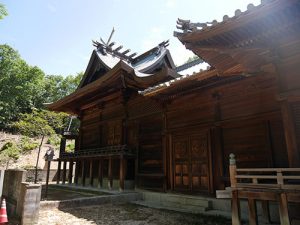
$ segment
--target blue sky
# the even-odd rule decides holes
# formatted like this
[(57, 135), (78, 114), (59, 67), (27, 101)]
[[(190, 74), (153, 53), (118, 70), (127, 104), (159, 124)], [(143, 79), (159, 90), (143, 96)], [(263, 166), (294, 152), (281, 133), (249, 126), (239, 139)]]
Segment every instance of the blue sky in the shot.
[(75, 74), (81, 71), (85, 71), (89, 58), (93, 49), (92, 40), (107, 39), (113, 27), (116, 29), (112, 40), (139, 54), (155, 46), (163, 40), (170, 40), (169, 48), (176, 64), (180, 65), (192, 54), (187, 50), (181, 44), (173, 35), (176, 25), (177, 18), (188, 19), (194, 22), (209, 22), (215, 19), (220, 22), (224, 15), (233, 16), (236, 9), (246, 10), (248, 3), (259, 4), (260, 0), (211, 0), (207, 1), (201, 0), (126, 0), (57, 0), (0, 0), (7, 8), (9, 15), (0, 21), (0, 44), (8, 44), (19, 51), (21, 55), (29, 64), (38, 66), (47, 74), (59, 74), (64, 75)]

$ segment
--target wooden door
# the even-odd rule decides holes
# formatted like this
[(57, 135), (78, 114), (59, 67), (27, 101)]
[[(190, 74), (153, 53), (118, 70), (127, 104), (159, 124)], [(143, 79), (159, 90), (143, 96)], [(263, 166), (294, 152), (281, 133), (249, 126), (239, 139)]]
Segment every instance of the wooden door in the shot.
[(191, 190), (194, 191), (208, 191), (209, 187), (209, 166), (208, 141), (207, 134), (201, 134), (203, 135), (191, 136), (190, 139), (190, 153), (191, 161), (190, 159), (191, 165)]
[(189, 190), (190, 188), (189, 166), (190, 165), (189, 160), (190, 160), (189, 153), (189, 139), (187, 138), (175, 138), (174, 143), (173, 141), (173, 146), (174, 174), (174, 188), (177, 190)]
[(174, 190), (181, 191), (185, 191), (196, 192), (203, 191), (207, 192), (209, 189), (209, 152), (208, 137), (206, 133), (201, 134), (193, 135), (188, 135), (184, 137), (173, 137), (173, 150), (174, 186)]

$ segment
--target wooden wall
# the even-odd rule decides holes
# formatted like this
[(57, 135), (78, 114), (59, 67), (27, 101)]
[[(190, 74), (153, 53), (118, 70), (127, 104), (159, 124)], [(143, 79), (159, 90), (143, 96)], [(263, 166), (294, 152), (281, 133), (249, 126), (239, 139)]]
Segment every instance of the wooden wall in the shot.
[[(167, 106), (167, 121), (168, 131), (173, 137), (181, 133), (189, 137), (189, 133), (199, 133), (208, 132), (210, 135), (210, 145), (208, 157), (211, 157), (210, 166), (210, 185), (203, 183), (203, 187), (207, 187), (208, 191), (212, 193), (215, 189), (223, 188), (228, 178), (228, 170), (229, 154), (234, 152), (238, 161), (238, 166), (243, 167), (283, 167), (288, 166), (286, 147), (280, 109), (280, 103), (276, 100), (277, 92), (275, 75), (267, 74), (260, 74), (256, 76), (247, 78), (217, 87), (196, 92), (175, 99)], [(169, 176), (170, 188), (176, 188), (174, 182), (176, 175), (174, 172), (174, 156), (169, 158), (168, 164), (171, 169)], [(191, 190), (193, 185), (191, 179)]]
[[(176, 191), (213, 193), (215, 189), (225, 188), (228, 177), (228, 157), (230, 153), (236, 154), (238, 167), (283, 167), (288, 166), (286, 147), (281, 116), (280, 103), (276, 100), (277, 92), (275, 76), (270, 74), (258, 74), (258, 75), (208, 89), (193, 91), (185, 95), (180, 95), (170, 101), (164, 102), (135, 94), (125, 103), (120, 100), (116, 102), (109, 102), (100, 108), (83, 110), (81, 124), (81, 149), (122, 144), (128, 144), (137, 154), (135, 174), (137, 186), (141, 188), (162, 189), (168, 189)], [(297, 105), (293, 111), (295, 115), (300, 115)]]

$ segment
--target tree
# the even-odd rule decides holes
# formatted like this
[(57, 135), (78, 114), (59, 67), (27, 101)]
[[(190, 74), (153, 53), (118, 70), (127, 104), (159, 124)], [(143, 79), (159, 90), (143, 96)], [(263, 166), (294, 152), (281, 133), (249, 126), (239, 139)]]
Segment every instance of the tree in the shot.
[(15, 121), (19, 119), (20, 114), (25, 113), (31, 112), (32, 108), (39, 108), (43, 107), (43, 101), (42, 94), (44, 91), (44, 72), (37, 67), (32, 67), (27, 64), (14, 49), (7, 45), (0, 45), (0, 128), (8, 128), (10, 122)]
[(40, 153), (43, 143), (45, 136), (47, 136), (51, 135), (55, 133), (54, 129), (49, 125), (48, 121), (44, 118), (43, 117), (39, 111), (35, 110), (31, 113), (23, 114), (21, 119), (13, 124), (16, 129), (22, 134), (31, 137), (41, 137), (41, 141), (39, 146), (35, 169), (35, 176), (34, 183), (37, 183), (38, 166), (39, 156), (40, 158)]
[(8, 15), (7, 11), (4, 5), (0, 3), (0, 20), (4, 18), (4, 17)]
[(198, 59), (200, 58), (196, 55), (193, 56), (188, 58), (185, 63), (188, 63)]
[(62, 75), (47, 75), (44, 82), (45, 84), (45, 91), (43, 97), (44, 101), (48, 103), (56, 101), (70, 94), (75, 91), (78, 86), (83, 75), (82, 71), (81, 73), (77, 73), (77, 75), (73, 76), (74, 75), (69, 75), (64, 78)]

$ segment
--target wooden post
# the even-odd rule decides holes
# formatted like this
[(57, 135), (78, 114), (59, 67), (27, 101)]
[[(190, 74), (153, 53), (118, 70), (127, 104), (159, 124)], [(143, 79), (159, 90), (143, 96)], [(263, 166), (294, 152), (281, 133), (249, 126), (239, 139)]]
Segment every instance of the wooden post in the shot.
[(119, 180), (120, 184), (119, 182), (120, 190), (123, 191), (124, 191), (125, 187), (125, 182), (126, 172), (126, 168), (127, 160), (123, 157), (125, 156), (120, 156), (120, 171)]
[(238, 197), (238, 191), (236, 190), (232, 190), (232, 203), (231, 207), (232, 213), (232, 225), (241, 225), (240, 212), (240, 205)]
[(67, 161), (64, 161), (63, 166), (63, 172), (62, 183), (65, 184), (66, 178), (66, 167)]
[(235, 179), (236, 173), (236, 164), (235, 155), (231, 153), (229, 156), (230, 160), (229, 158), (230, 167), (229, 165), (230, 179), (232, 191), (232, 206), (231, 204), (232, 210), (232, 225), (241, 225), (240, 210), (240, 205), (238, 197), (238, 190), (236, 190), (236, 177)]
[(99, 160), (98, 175), (98, 187), (101, 188), (103, 187), (103, 158), (102, 158), (100, 159)]
[(74, 182), (77, 186), (78, 182), (78, 177), (79, 173), (80, 163), (77, 159), (76, 161), (75, 168), (75, 173)]
[(46, 161), (47, 163), (47, 170), (46, 181), (45, 194), (45, 198), (47, 198), (48, 190), (49, 177), (50, 169), (51, 161)]
[(73, 160), (70, 160), (69, 164), (69, 168), (68, 181), (69, 184), (72, 184), (73, 168)]
[(89, 173), (90, 181), (90, 185), (92, 188), (93, 184), (93, 160), (90, 160), (89, 164), (90, 162), (90, 169)]
[(290, 223), (288, 211), (288, 203), (286, 193), (280, 193), (279, 196), (279, 208), (280, 224), (283, 225), (290, 225)]
[(269, 208), (269, 204), (267, 200), (263, 200), (261, 201), (262, 209), (262, 213), (263, 219), (265, 223), (271, 223), (270, 213)]
[(258, 223), (257, 216), (257, 212), (256, 203), (255, 199), (248, 198), (248, 203), (249, 219), (249, 224), (252, 225), (257, 225)]
[(113, 181), (112, 166), (112, 157), (109, 157), (108, 168), (108, 188), (111, 189), (112, 189), (113, 185)]
[(297, 141), (295, 133), (295, 121), (291, 112), (290, 106), (288, 101), (282, 101), (281, 104), (281, 109), (283, 122), (285, 138), (287, 147), (287, 152), (289, 164), (290, 167), (299, 167), (300, 165), (300, 159), (299, 152), (297, 148)]
[(82, 175), (81, 173), (82, 181), (82, 186), (85, 186), (85, 180), (86, 176), (85, 163), (86, 165), (85, 160), (82, 160), (82, 166), (81, 164), (82, 168), (82, 171), (81, 169)]
[(58, 159), (58, 164), (57, 177), (57, 183), (58, 185), (60, 181), (61, 167), (61, 160)]
[(235, 156), (232, 152), (229, 156), (230, 160), (229, 158), (229, 162), (230, 166), (229, 165), (230, 178), (231, 186), (232, 188), (236, 188), (236, 177), (235, 179), (236, 173), (236, 161)]

